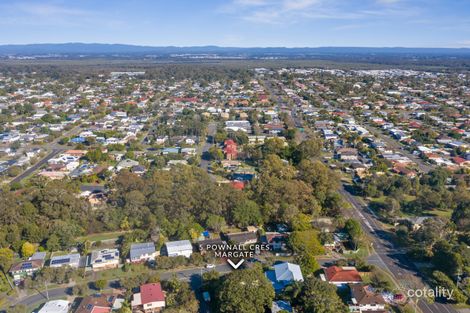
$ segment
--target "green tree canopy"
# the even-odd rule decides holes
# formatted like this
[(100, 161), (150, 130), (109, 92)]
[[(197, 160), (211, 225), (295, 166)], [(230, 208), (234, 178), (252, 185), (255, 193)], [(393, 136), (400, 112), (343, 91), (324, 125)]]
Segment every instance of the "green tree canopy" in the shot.
[(2, 271), (6, 273), (10, 268), (13, 263), (14, 253), (11, 249), (7, 248), (0, 248), (0, 267), (2, 270)]
[(217, 297), (219, 312), (228, 313), (264, 313), (267, 308), (271, 306), (272, 301), (274, 298), (274, 290), (270, 282), (269, 282), (260, 268), (252, 268), (254, 269), (238, 270), (228, 274), (217, 292)]
[(308, 230), (300, 231), (296, 231), (292, 232), (289, 238), (289, 245), (293, 250), (296, 255), (296, 261), (301, 267), (302, 271), (304, 275), (308, 275), (313, 273), (321, 267), (319, 265), (314, 256), (319, 255), (324, 253), (324, 249), (319, 240), (319, 235), (317, 231), (313, 229)]
[(301, 285), (301, 289), (299, 294), (293, 301), (295, 306), (300, 313), (308, 313), (312, 312), (319, 313), (344, 313), (349, 312), (348, 308), (343, 303), (336, 292), (336, 287), (326, 282), (324, 282), (314, 277), (308, 277)]

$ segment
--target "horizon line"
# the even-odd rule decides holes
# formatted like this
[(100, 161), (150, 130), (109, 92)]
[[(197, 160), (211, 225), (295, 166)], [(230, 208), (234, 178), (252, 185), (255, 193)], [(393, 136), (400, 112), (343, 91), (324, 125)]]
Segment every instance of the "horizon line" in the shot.
[(194, 48), (215, 47), (220, 48), (243, 49), (266, 49), (273, 48), (296, 49), (310, 49), (333, 48), (358, 48), (393, 49), (470, 49), (468, 46), (449, 46), (445, 47), (427, 46), (423, 47), (415, 46), (349, 46), (347, 45), (343, 46), (339, 45), (327, 46), (255, 46), (230, 46), (210, 44), (192, 45), (157, 45), (145, 44), (123, 43), (92, 42), (91, 42), (72, 41), (68, 42), (46, 42), (24, 43), (0, 43), (0, 46), (20, 46), (43, 45), (65, 45), (69, 44), (96, 45), (117, 45), (152, 48), (166, 48), (170, 47), (175, 48)]

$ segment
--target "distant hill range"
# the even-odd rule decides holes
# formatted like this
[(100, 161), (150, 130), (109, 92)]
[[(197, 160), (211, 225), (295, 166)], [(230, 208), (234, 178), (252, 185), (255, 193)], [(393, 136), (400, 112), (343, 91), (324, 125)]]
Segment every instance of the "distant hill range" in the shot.
[(267, 56), (284, 55), (282, 56), (297, 55), (352, 54), (398, 54), (421, 55), (470, 55), (470, 48), (403, 48), (399, 47), (383, 48), (357, 47), (324, 47), (312, 48), (306, 47), (296, 48), (274, 47), (256, 47), (250, 48), (207, 46), (175, 47), (177, 46), (161, 46), (160, 47), (119, 44), (75, 43), (65, 43), (61, 44), (36, 44), (14, 45), (0, 45), (0, 54), (7, 55), (26, 55), (49, 54), (156, 54), (160, 55), (183, 54), (201, 54), (238, 55), (250, 56), (261, 55)]

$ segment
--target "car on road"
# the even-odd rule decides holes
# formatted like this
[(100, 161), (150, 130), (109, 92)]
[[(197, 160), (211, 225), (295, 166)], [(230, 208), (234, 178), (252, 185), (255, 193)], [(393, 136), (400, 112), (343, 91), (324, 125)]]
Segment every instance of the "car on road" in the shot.
[(216, 267), (215, 264), (206, 264), (206, 266), (205, 267), (209, 269), (212, 269)]

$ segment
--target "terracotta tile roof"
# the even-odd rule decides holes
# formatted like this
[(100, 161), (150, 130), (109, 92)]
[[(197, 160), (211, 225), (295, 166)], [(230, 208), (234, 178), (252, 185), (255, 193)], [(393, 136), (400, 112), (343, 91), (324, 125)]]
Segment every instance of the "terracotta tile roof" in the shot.
[(245, 185), (244, 182), (240, 181), (233, 181), (230, 183), (232, 187), (239, 190), (243, 190)]
[(87, 296), (82, 299), (74, 313), (105, 313), (110, 312), (113, 306), (113, 303), (116, 298), (115, 296), (107, 294), (94, 294), (96, 295)]
[(43, 265), (43, 261), (41, 260), (29, 260), (25, 261), (22, 261), (15, 264), (10, 268), (10, 272), (16, 272), (24, 270), (36, 270), (42, 267)]
[(332, 266), (325, 269), (325, 273), (326, 277), (329, 282), (360, 282), (363, 280), (362, 279), (358, 271), (353, 267), (342, 267)]
[(354, 298), (359, 305), (375, 305), (379, 304), (384, 306), (385, 302), (382, 296), (370, 290), (368, 286), (365, 286), (361, 284), (356, 284), (354, 285), (350, 285), (351, 291), (351, 297)]
[(462, 164), (469, 161), (467, 161), (467, 160), (461, 157), (454, 157), (451, 159), (455, 162), (454, 163), (458, 164)]
[(160, 283), (149, 283), (151, 284), (146, 284), (141, 286), (140, 288), (142, 304), (146, 304), (148, 303), (161, 301), (165, 301), (165, 296), (162, 290), (161, 285)]

